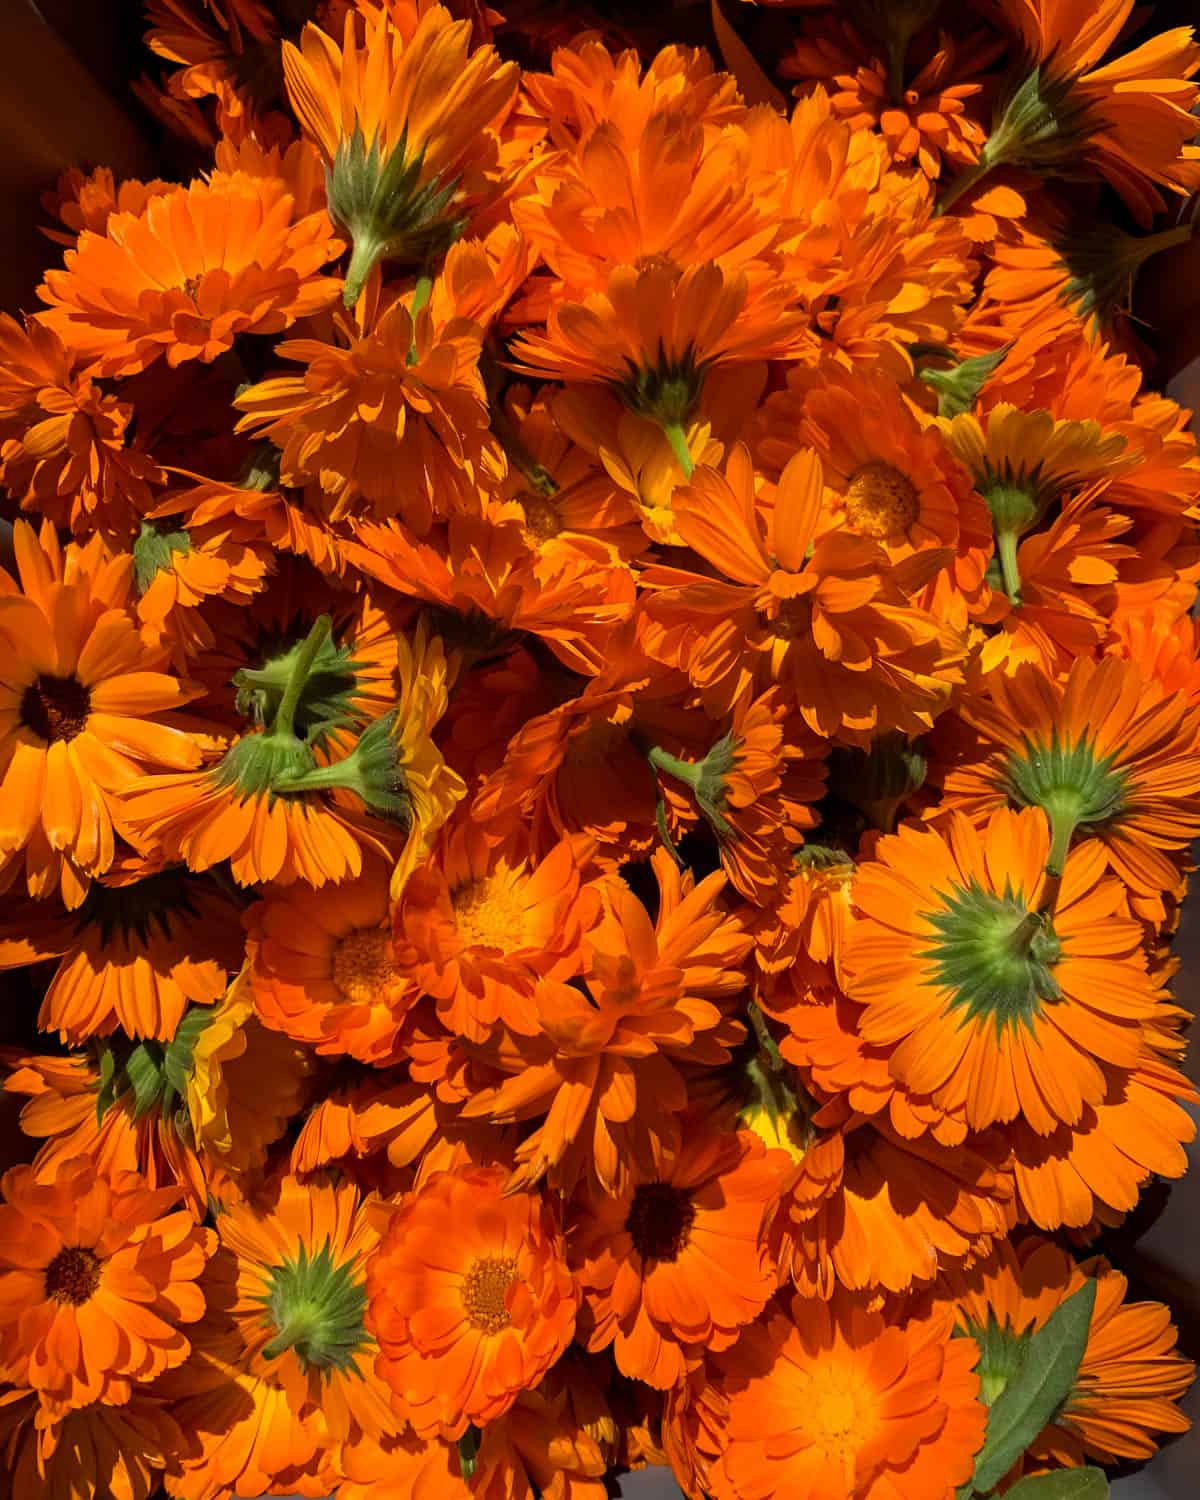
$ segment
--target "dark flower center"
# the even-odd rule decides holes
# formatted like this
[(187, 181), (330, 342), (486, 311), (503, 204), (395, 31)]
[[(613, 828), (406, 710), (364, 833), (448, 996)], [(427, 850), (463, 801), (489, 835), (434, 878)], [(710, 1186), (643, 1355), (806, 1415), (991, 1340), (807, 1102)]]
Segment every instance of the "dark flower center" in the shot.
[(66, 1247), (59, 1252), (45, 1270), (45, 1290), (48, 1297), (56, 1301), (79, 1305), (88, 1301), (96, 1290), (100, 1277), (100, 1261), (91, 1250), (81, 1247)]
[(635, 1192), (625, 1226), (632, 1239), (634, 1247), (643, 1260), (675, 1261), (686, 1246), (695, 1217), (695, 1208), (689, 1193), (668, 1183), (655, 1182), (640, 1185)]
[(86, 727), (91, 705), (90, 692), (77, 678), (41, 675), (23, 692), (19, 713), (22, 723), (46, 742), (71, 741)]

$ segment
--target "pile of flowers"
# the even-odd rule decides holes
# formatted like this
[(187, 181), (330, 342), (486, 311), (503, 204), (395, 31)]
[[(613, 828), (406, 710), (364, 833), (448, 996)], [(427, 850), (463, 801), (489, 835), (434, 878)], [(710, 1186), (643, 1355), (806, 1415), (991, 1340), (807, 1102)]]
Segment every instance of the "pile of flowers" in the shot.
[(1190, 32), (1132, 33), (1130, 0), (871, 0), (751, 7), (432, 4), (432, 0), (148, 0), (150, 63), (138, 95), (174, 131), (171, 180), (73, 170), (44, 199), (52, 260), (25, 316), (0, 322), (0, 473), (12, 541), (0, 584), (0, 959), (21, 1023), (1, 1061), (26, 1148), (0, 1184), (0, 1488), (16, 1500), (222, 1500), (276, 1493), (355, 1500), (604, 1500), (622, 1472), (666, 1464), (692, 1500), (933, 1500), (1102, 1496), (1104, 1475), (1187, 1426), (1177, 1404), (1193, 1378), (1165, 1306), (1134, 1300), (1104, 1249), (1149, 1184), (1181, 1175), (1193, 1126), (1171, 946), (1200, 823), (1200, 461), (1185, 411), (1147, 386), (1128, 290), (1146, 258), (1189, 237), (1200, 49)]

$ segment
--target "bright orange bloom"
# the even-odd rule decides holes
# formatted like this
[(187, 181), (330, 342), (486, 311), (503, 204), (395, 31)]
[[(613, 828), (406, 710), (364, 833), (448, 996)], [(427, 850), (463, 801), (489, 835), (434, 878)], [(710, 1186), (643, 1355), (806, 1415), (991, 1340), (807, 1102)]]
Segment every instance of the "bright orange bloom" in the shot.
[(33, 319), (23, 326), (6, 314), (0, 317), (0, 479), (25, 511), (36, 512), (85, 539), (92, 528), (121, 535), (136, 527), (138, 514), (151, 508), (151, 485), (165, 481), (165, 473), (145, 450), (145, 440), (132, 437), (133, 405), (103, 391), (91, 378), (75, 374), (75, 359), (51, 328)]
[(535, 1387), (568, 1345), (574, 1332), (578, 1294), (563, 1259), (561, 1238), (546, 1203), (537, 1195), (517, 1192), (504, 1196), (505, 1170), (468, 1168), (435, 1176), (397, 1208), (368, 1271), (368, 1325), (380, 1343), (377, 1373), (393, 1388), (395, 1409), (423, 1436), (460, 1437), (470, 1423), (488, 1424), (508, 1410), (522, 1390)]
[[(363, 1442), (340, 1456), (339, 1468), (343, 1476), (337, 1492), (341, 1500), (407, 1500), (415, 1494), (430, 1491), (443, 1500), (471, 1500), (472, 1491), (462, 1474), (458, 1445), (437, 1437), (422, 1439), (410, 1429), (381, 1443)], [(495, 1424), (488, 1427), (489, 1435)]]
[(717, 578), (656, 565), (644, 572), (643, 581), (654, 592), (646, 602), (642, 641), (649, 654), (682, 668), (712, 707), (726, 710), (750, 687), (780, 683), (816, 734), (865, 743), (884, 728), (922, 733), (948, 697), (964, 647), (957, 632), (911, 605), (909, 595), (927, 582), (942, 556), (934, 550), (892, 566), (877, 541), (840, 531), (818, 535), (824, 494), (820, 462), (812, 450), (802, 450), (787, 463), (769, 506), (759, 498), (749, 454), (741, 447), (734, 449), (723, 474), (701, 467), (673, 503), (680, 536), (719, 574)]
[(1177, 1335), (1168, 1308), (1156, 1302), (1126, 1303), (1127, 1278), (1099, 1257), (1077, 1264), (1064, 1248), (1039, 1236), (1031, 1235), (999, 1246), (991, 1258), (946, 1277), (945, 1290), (956, 1309), (959, 1328), (986, 1342), (979, 1370), (984, 1398), (994, 1402), (1011, 1378), (1024, 1345), (1064, 1301), (1094, 1277), (1097, 1291), (1087, 1345), (1070, 1392), (1050, 1422), (1029, 1446), (1026, 1463), (1065, 1465), (1150, 1458), (1157, 1447), (1156, 1434), (1185, 1432), (1191, 1424), (1176, 1404), (1194, 1379), (1195, 1366), (1175, 1350)]
[(1004, 805), (1041, 807), (1050, 820), (1054, 846), (1051, 859), (1060, 863), (1071, 839), (1097, 838), (1104, 846), (1111, 869), (1135, 892), (1150, 896), (1173, 888), (1179, 876), (1171, 855), (1188, 847), (1200, 832), (1200, 768), (1194, 755), (1200, 719), (1187, 702), (1146, 677), (1139, 666), (1112, 656), (1099, 661), (1078, 659), (1063, 682), (1034, 667), (988, 679), (988, 699), (963, 699), (962, 724), (951, 728), (932, 759), (943, 788), (943, 805), (957, 807), (976, 820)]
[(105, 1492), (115, 1500), (153, 1500), (166, 1468), (172, 1466), (184, 1439), (162, 1399), (135, 1387), (128, 1401), (121, 1405), (95, 1404), (72, 1410), (56, 1410), (51, 1416), (33, 1392), (17, 1389), (0, 1392), (0, 1453), (10, 1480), (12, 1500), (89, 1500)]
[(43, 227), (42, 232), (50, 239), (69, 248), (75, 245), (80, 232), (85, 229), (103, 235), (109, 217), (115, 212), (140, 214), (149, 199), (178, 189), (178, 183), (158, 179), (143, 181), (127, 178), (118, 182), (111, 168), (99, 166), (87, 172), (74, 166), (59, 174), (54, 189), (42, 194), (41, 205), (63, 225), (66, 232)]
[(551, 1184), (568, 1189), (586, 1175), (611, 1192), (623, 1192), (638, 1165), (660, 1160), (679, 1145), (679, 1115), (688, 1102), (680, 1063), (712, 1066), (725, 1062), (743, 1030), (722, 1008), (745, 984), (740, 967), (751, 946), (739, 923), (717, 904), (725, 878), (719, 871), (696, 884), (661, 847), (651, 860), (661, 899), (655, 922), (623, 880), (614, 877), (603, 884), (603, 919), (588, 932), (584, 979), (587, 993), (561, 982), (544, 981), (535, 992), (542, 1032), (483, 1050), (482, 1056), (513, 1075), (496, 1088), (478, 1091), (465, 1106), (463, 1116), (505, 1122), (541, 1119), (519, 1148), (516, 1183), (535, 1183), (548, 1174)]
[(59, 966), (47, 986), (38, 1019), (42, 1031), (58, 1030), (61, 1041), (72, 1044), (119, 1029), (130, 1037), (171, 1041), (189, 1004), (209, 1005), (225, 994), (229, 972), (241, 964), (241, 942), (237, 909), (214, 885), (176, 870), (146, 874), (135, 869), (117, 882), (94, 882), (81, 908), (69, 915), (48, 902), (13, 903), (9, 919), (0, 930), (0, 969), (60, 958)]
[(584, 1295), (583, 1340), (593, 1352), (611, 1346), (621, 1373), (664, 1390), (676, 1384), (701, 1351), (727, 1349), (764, 1308), (777, 1287), (774, 1267), (759, 1237), (764, 1211), (788, 1162), (781, 1153), (767, 1153), (751, 1132), (719, 1133), (701, 1128), (688, 1131), (677, 1157), (632, 1170), (624, 1190), (616, 1196), (589, 1186), (572, 1213), (571, 1260)]
[(345, 1054), (377, 1067), (396, 1062), (398, 1041), (405, 1011), (419, 996), (412, 978), (396, 963), (391, 931), (389, 894), (390, 870), (380, 861), (372, 858), (357, 878), (319, 892), (295, 885), (265, 895), (246, 915), (250, 976), (256, 1010), (263, 1024), (329, 1055)]
[(750, 1328), (725, 1362), (724, 1389), (729, 1405), (726, 1449), (712, 1473), (715, 1500), (764, 1500), (785, 1495), (802, 1500), (951, 1500), (958, 1485), (969, 1479), (984, 1436), (986, 1412), (978, 1401), (977, 1350), (972, 1341), (949, 1338), (950, 1320), (945, 1314), (899, 1324), (845, 1302), (815, 1303), (796, 1297), (789, 1315), (779, 1312)]
[(478, 324), (463, 317), (437, 323), (429, 306), (413, 315), (412, 300), (369, 292), (352, 315), (335, 313), (328, 339), (287, 339), (275, 347), (278, 357), (304, 366), (300, 374), (270, 377), (242, 392), (235, 403), (244, 414), (237, 430), (258, 434), (281, 448), (280, 475), (285, 484), (310, 489), (334, 520), (364, 512), (380, 519), (396, 515), (419, 536), (427, 533), (434, 518), (467, 508), (488, 428), (483, 386), (477, 367), (483, 333)]
[(173, 1188), (150, 1190), (138, 1175), (124, 1172), (109, 1180), (97, 1175), (92, 1159), (80, 1156), (60, 1167), (53, 1181), (39, 1181), (35, 1166), (15, 1166), (0, 1182), (0, 1323), (3, 1329), (4, 1379), (32, 1387), (47, 1401), (75, 1408), (98, 1400), (118, 1405), (128, 1400), (134, 1383), (146, 1383), (186, 1360), (191, 1345), (183, 1327), (204, 1315), (204, 1299), (197, 1282), (216, 1244), (213, 1232), (196, 1225), (187, 1209), (172, 1210), (180, 1194)]
[(493, 846), (478, 825), (467, 821), (448, 832), (431, 861), (415, 869), (393, 914), (395, 963), (414, 992), (435, 998), (441, 1024), (471, 1041), (483, 1044), (498, 1023), (525, 1034), (535, 1033), (540, 1025), (534, 997), (539, 980), (567, 980), (581, 969), (585, 928), (598, 917), (599, 900), (580, 885), (589, 850), (577, 841), (563, 839), (537, 863), (516, 846)]
[(69, 908), (81, 904), (92, 878), (111, 868), (116, 852), (114, 821), (121, 814), (117, 796), (149, 766), (194, 767), (201, 753), (189, 735), (172, 723), (171, 711), (198, 695), (195, 689), (160, 670), (166, 652), (146, 650), (129, 609), (134, 574), (131, 556), (108, 557), (97, 535), (85, 546), (61, 546), (49, 521), (38, 532), (20, 520), (13, 529), (18, 579), (0, 569), (0, 635), (6, 655), (0, 704), (0, 868), (23, 858), (29, 893), (41, 899), (59, 887)]
[(852, 1292), (902, 1292), (931, 1281), (941, 1267), (984, 1254), (1007, 1233), (1013, 1219), (1011, 1182), (982, 1153), (963, 1147), (948, 1149), (927, 1141), (906, 1141), (885, 1126), (854, 1122), (845, 1129), (813, 1130), (810, 1143), (781, 1191), (768, 1242), (778, 1257), (781, 1275), (790, 1275), (801, 1296), (831, 1298), (840, 1286)]
[(445, 6), (386, 0), (380, 5), (346, 14), (341, 47), (316, 24), (305, 25), (299, 47), (283, 43), (283, 66), (289, 97), (305, 133), (318, 144), (328, 169), (330, 211), (354, 238), (354, 253), (347, 277), (346, 302), (352, 306), (371, 267), (384, 258), (419, 264), (446, 249), (501, 170), (497, 132), (515, 101), (519, 77), (515, 63), (503, 63), (492, 46), (470, 49), (470, 23), (453, 20)]
[(963, 1118), (974, 1131), (1021, 1117), (1040, 1135), (1079, 1122), (1085, 1105), (1101, 1102), (1109, 1087), (1109, 1069), (1131, 1069), (1139, 1062), (1144, 1026), (1155, 1015), (1159, 994), (1147, 971), (1140, 924), (1129, 917), (1122, 885), (1104, 874), (1105, 854), (1094, 840), (1070, 852), (1057, 890), (1048, 885), (1049, 829), (1040, 809), (1000, 810), (978, 831), (962, 813), (951, 813), (945, 834), (907, 826), (877, 842), (874, 860), (859, 866), (852, 895), (859, 916), (846, 953), (847, 994), (865, 1007), (857, 1026), (866, 1042), (888, 1048), (888, 1068), (899, 1085), (915, 1094), (928, 1094), (938, 1112)]
[(242, 334), (277, 334), (296, 320), (327, 306), (337, 295), (338, 280), (322, 275), (322, 268), (341, 251), (327, 215), (322, 210), (294, 220), (294, 200), (284, 180), (239, 172), (215, 175), (150, 200), (141, 213), (111, 214), (102, 235), (85, 230), (65, 257), (66, 270), (49, 270), (38, 293), (50, 308), (40, 316), (85, 365), (85, 374), (128, 377), (164, 356), (171, 367), (196, 358), (211, 363)]

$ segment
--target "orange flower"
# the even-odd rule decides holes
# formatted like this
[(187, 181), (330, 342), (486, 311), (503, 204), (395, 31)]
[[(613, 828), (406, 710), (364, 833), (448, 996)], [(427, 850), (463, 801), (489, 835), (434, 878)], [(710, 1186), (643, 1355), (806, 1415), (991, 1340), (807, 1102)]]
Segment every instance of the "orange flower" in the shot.
[(65, 257), (66, 270), (49, 270), (38, 293), (50, 308), (40, 317), (85, 364), (87, 374), (128, 377), (164, 356), (171, 367), (196, 358), (211, 363), (241, 334), (275, 334), (334, 300), (339, 284), (320, 271), (341, 250), (324, 211), (293, 219), (293, 199), (283, 179), (236, 172), (193, 181), (190, 186), (149, 200), (142, 212), (111, 214), (102, 235), (85, 230)]
[(536, 1033), (539, 1023), (533, 995), (540, 979), (569, 980), (581, 967), (583, 932), (598, 915), (598, 902), (580, 882), (589, 850), (575, 840), (563, 839), (537, 864), (513, 845), (492, 847), (479, 826), (468, 822), (455, 827), (443, 840), (433, 860), (413, 872), (394, 913), (395, 963), (415, 992), (434, 997), (442, 1025), (473, 1042), (484, 1043), (498, 1023), (525, 1034)]
[(0, 1450), (10, 1479), (12, 1500), (86, 1500), (107, 1492), (115, 1500), (153, 1500), (165, 1469), (173, 1466), (184, 1439), (162, 1400), (135, 1387), (128, 1401), (120, 1405), (94, 1404), (78, 1409), (49, 1413), (34, 1393), (19, 1389), (0, 1392)]
[(31, 319), (23, 326), (7, 315), (0, 315), (0, 479), (24, 510), (38, 513), (84, 538), (94, 528), (106, 533), (127, 534), (151, 503), (151, 485), (165, 481), (165, 472), (146, 454), (144, 441), (132, 438), (133, 405), (101, 390), (91, 378), (75, 374), (73, 356), (51, 328)]
[(749, 1132), (720, 1133), (703, 1129), (689, 1130), (677, 1156), (651, 1166), (635, 1167), (619, 1195), (587, 1187), (572, 1212), (571, 1259), (584, 1297), (585, 1346), (594, 1352), (611, 1346), (621, 1373), (664, 1390), (675, 1385), (702, 1350), (717, 1351), (729, 1347), (764, 1308), (776, 1288), (775, 1270), (758, 1237), (763, 1214), (788, 1160), (782, 1153), (765, 1153), (759, 1140)]
[(782, 1311), (751, 1327), (726, 1361), (725, 1390), (729, 1405), (727, 1448), (712, 1472), (716, 1500), (765, 1500), (784, 1493), (798, 1500), (951, 1500), (957, 1486), (969, 1479), (985, 1434), (985, 1410), (978, 1401), (977, 1350), (971, 1341), (951, 1339), (947, 1315), (895, 1323), (845, 1302), (815, 1303), (796, 1297), (787, 1316)]
[(1136, 893), (1152, 896), (1173, 888), (1179, 876), (1171, 855), (1188, 847), (1200, 831), (1200, 770), (1194, 757), (1199, 718), (1181, 697), (1146, 679), (1140, 667), (1112, 656), (1099, 661), (1078, 659), (1063, 682), (1032, 666), (1011, 676), (988, 679), (988, 699), (964, 699), (962, 726), (949, 734), (932, 761), (943, 786), (943, 805), (956, 807), (976, 819), (1004, 805), (1041, 807), (1051, 824), (1050, 869), (1058, 873), (1073, 838), (1097, 838), (1104, 846), (1110, 867)]
[(81, 1157), (61, 1165), (53, 1182), (39, 1182), (35, 1167), (15, 1166), (0, 1180), (0, 1314), (5, 1352), (5, 1379), (35, 1388), (46, 1400), (74, 1408), (98, 1401), (119, 1405), (129, 1400), (133, 1383), (146, 1383), (186, 1360), (191, 1345), (181, 1326), (196, 1322), (204, 1313), (204, 1300), (197, 1281), (216, 1243), (212, 1231), (197, 1226), (186, 1210), (171, 1211), (178, 1190), (148, 1188), (137, 1174), (120, 1174), (110, 1180), (98, 1176), (91, 1158)]
[(1151, 1457), (1157, 1448), (1156, 1434), (1185, 1432), (1191, 1424), (1176, 1404), (1194, 1379), (1195, 1366), (1175, 1350), (1177, 1335), (1167, 1307), (1155, 1302), (1126, 1304), (1127, 1278), (1098, 1256), (1078, 1265), (1064, 1248), (1035, 1234), (998, 1246), (992, 1257), (946, 1278), (945, 1291), (956, 1310), (959, 1329), (979, 1341), (984, 1352), (979, 1367), (983, 1398), (992, 1405), (1011, 1379), (1029, 1337), (1045, 1324), (1058, 1307), (1094, 1277), (1097, 1295), (1086, 1348), (1069, 1393), (1050, 1422), (1027, 1448), (1034, 1464), (1079, 1465), (1091, 1460), (1106, 1464)]
[(783, 1276), (790, 1275), (801, 1296), (831, 1298), (840, 1286), (852, 1292), (903, 1292), (932, 1279), (941, 1267), (985, 1253), (1007, 1233), (1011, 1220), (1012, 1184), (978, 1151), (962, 1147), (947, 1149), (928, 1142), (904, 1140), (886, 1127), (853, 1121), (844, 1129), (816, 1130), (789, 1180), (782, 1187), (769, 1238)]
[(45, 992), (37, 1023), (43, 1031), (57, 1030), (62, 1041), (75, 1045), (91, 1036), (107, 1036), (118, 1028), (130, 1037), (171, 1041), (189, 1004), (209, 1005), (225, 994), (229, 971), (240, 966), (241, 948), (237, 908), (207, 880), (191, 878), (178, 869), (146, 874), (123, 871), (121, 882), (94, 882), (81, 908), (71, 915), (54, 910), (50, 903), (15, 903), (9, 920), (0, 931), (0, 969), (57, 957), (61, 960)]
[(423, 1439), (408, 1430), (381, 1443), (362, 1442), (341, 1456), (339, 1466), (343, 1476), (337, 1492), (340, 1500), (407, 1500), (416, 1493), (430, 1491), (443, 1500), (471, 1500), (472, 1491), (462, 1473), (458, 1444), (435, 1437)]
[(73, 166), (60, 174), (53, 190), (42, 194), (41, 205), (62, 224), (67, 232), (43, 227), (42, 232), (50, 239), (69, 248), (75, 245), (80, 231), (85, 229), (103, 235), (109, 217), (114, 213), (140, 213), (150, 198), (177, 190), (177, 183), (159, 179), (144, 182), (134, 179), (124, 179), (118, 182), (111, 168), (99, 166), (88, 172)]
[(341, 47), (315, 24), (305, 25), (299, 49), (285, 41), (282, 60), (288, 93), (303, 130), (319, 147), (327, 165), (330, 212), (350, 232), (354, 247), (345, 290), (345, 302), (352, 307), (371, 268), (383, 259), (422, 264), (446, 249), (500, 169), (497, 131), (511, 108), (517, 92), (518, 68), (501, 60), (492, 46), (470, 49), (470, 26), (440, 5), (418, 6), (390, 0), (366, 12), (347, 11)]
[(569, 1344), (574, 1331), (578, 1294), (562, 1257), (562, 1242), (545, 1201), (533, 1194), (514, 1192), (504, 1196), (504, 1169), (466, 1168), (436, 1175), (398, 1207), (368, 1270), (368, 1325), (380, 1343), (377, 1372), (393, 1388), (395, 1409), (423, 1436), (460, 1437), (470, 1423), (482, 1426), (507, 1412), (521, 1391), (536, 1386)]
[(353, 314), (335, 313), (328, 339), (287, 339), (275, 347), (278, 357), (303, 365), (303, 373), (269, 378), (240, 393), (235, 403), (244, 414), (236, 430), (258, 434), (281, 448), (280, 475), (285, 484), (308, 488), (323, 497), (331, 520), (362, 512), (381, 518), (397, 515), (420, 536), (427, 533), (434, 518), (467, 508), (488, 429), (483, 387), (477, 367), (483, 330), (468, 318), (437, 322), (430, 307), (416, 312), (414, 297), (385, 299), (373, 291)]
[(166, 653), (146, 650), (129, 610), (134, 565), (128, 555), (108, 558), (97, 536), (86, 545), (61, 547), (48, 521), (37, 534), (28, 522), (17, 521), (13, 538), (19, 582), (0, 569), (0, 635), (7, 653), (0, 718), (0, 865), (23, 858), (29, 894), (42, 898), (61, 886), (64, 902), (74, 909), (85, 897), (91, 879), (110, 869), (116, 853), (114, 818), (119, 816), (118, 796), (149, 766), (193, 767), (201, 756), (191, 737), (173, 725), (169, 711), (197, 696), (196, 690), (161, 671)]
[(680, 1063), (723, 1064), (743, 1030), (722, 1008), (745, 983), (740, 967), (751, 946), (737, 919), (726, 914), (716, 902), (725, 880), (719, 871), (697, 884), (660, 848), (651, 859), (660, 897), (655, 923), (625, 882), (616, 877), (603, 883), (603, 919), (587, 933), (586, 993), (562, 982), (543, 981), (535, 994), (542, 1032), (485, 1048), (482, 1055), (512, 1076), (495, 1088), (478, 1091), (465, 1106), (463, 1116), (505, 1122), (544, 1118), (519, 1147), (516, 1184), (535, 1183), (548, 1174), (552, 1184), (567, 1189), (586, 1174), (610, 1192), (623, 1192), (638, 1165), (660, 1160), (679, 1144), (679, 1115), (688, 1102)]
[(381, 862), (372, 858), (359, 876), (320, 893), (296, 885), (269, 893), (246, 913), (250, 975), (256, 1010), (262, 1023), (326, 1054), (346, 1054), (377, 1067), (395, 1062), (404, 1012), (419, 996), (412, 978), (396, 963), (391, 931), (389, 894), (390, 870)]
[(889, 1048), (888, 1069), (903, 1089), (928, 1096), (939, 1113), (963, 1117), (974, 1131), (1021, 1116), (1040, 1135), (1079, 1122), (1085, 1105), (1102, 1102), (1109, 1086), (1109, 1069), (1131, 1069), (1139, 1062), (1144, 1026), (1155, 1014), (1159, 995), (1147, 972), (1140, 925), (1129, 917), (1121, 884), (1104, 874), (1104, 853), (1094, 841), (1070, 853), (1057, 890), (1048, 886), (1049, 831), (1043, 813), (1032, 809), (996, 812), (979, 831), (960, 813), (950, 813), (946, 834), (906, 826), (877, 842), (874, 861), (859, 866), (852, 896), (859, 915), (846, 956), (848, 995), (865, 1007), (857, 1026), (867, 1043)]
[(804, 722), (819, 735), (864, 743), (886, 727), (921, 733), (948, 697), (963, 647), (957, 633), (909, 603), (908, 594), (927, 581), (941, 554), (931, 551), (892, 567), (876, 541), (837, 531), (818, 538), (823, 491), (820, 461), (812, 450), (801, 450), (786, 465), (769, 509), (760, 502), (749, 454), (740, 446), (730, 456), (724, 473), (698, 468), (686, 490), (675, 495), (674, 510), (681, 537), (719, 574), (717, 578), (655, 565), (644, 571), (643, 582), (654, 592), (646, 602), (642, 641), (648, 653), (684, 669), (711, 707), (726, 711), (750, 687), (778, 682), (793, 699)]

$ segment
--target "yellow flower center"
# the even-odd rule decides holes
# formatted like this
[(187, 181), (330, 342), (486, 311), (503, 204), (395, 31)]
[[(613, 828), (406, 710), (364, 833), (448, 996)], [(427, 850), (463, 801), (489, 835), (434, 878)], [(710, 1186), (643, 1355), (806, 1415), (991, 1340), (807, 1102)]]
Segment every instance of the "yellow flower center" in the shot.
[(338, 988), (350, 1003), (369, 1003), (378, 998), (380, 992), (395, 980), (399, 971), (392, 955), (391, 936), (385, 928), (378, 927), (354, 930), (341, 939), (333, 953), (333, 980)]
[(66, 677), (39, 675), (23, 692), (19, 708), (19, 716), (22, 723), (47, 743), (72, 740), (85, 729), (91, 707), (90, 692), (75, 676)]
[(458, 887), (453, 893), (452, 904), (456, 915), (458, 930), (464, 944), (468, 946), (497, 948), (508, 953), (526, 945), (526, 910), (513, 881), (491, 876)]
[(563, 522), (557, 506), (551, 498), (544, 496), (529, 494), (521, 497), (521, 502), (525, 515), (524, 531), (529, 539), (536, 543), (549, 541), (561, 533), (563, 529)]
[(811, 1441), (828, 1455), (840, 1458), (849, 1474), (853, 1474), (857, 1456), (879, 1429), (879, 1416), (874, 1394), (865, 1383), (860, 1369), (828, 1363), (812, 1371), (795, 1390), (794, 1408), (798, 1427), (810, 1437)]
[(475, 1259), (463, 1280), (460, 1294), (463, 1306), (473, 1326), (484, 1332), (495, 1334), (510, 1323), (510, 1314), (507, 1302), (508, 1289), (518, 1280), (517, 1264), (514, 1258), (488, 1257)]
[(45, 1269), (44, 1282), (46, 1295), (53, 1300), (78, 1305), (87, 1302), (95, 1292), (100, 1279), (101, 1262), (92, 1250), (82, 1247), (66, 1247), (59, 1252)]
[(880, 462), (870, 462), (858, 469), (851, 478), (845, 497), (845, 515), (848, 526), (859, 534), (881, 541), (898, 541), (903, 539), (920, 514), (919, 498), (915, 487), (907, 477), (891, 465)]

